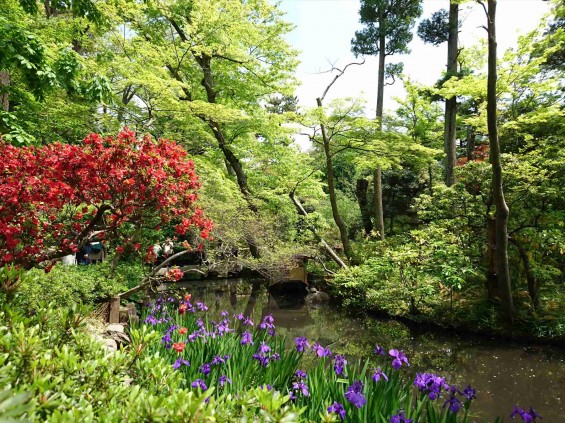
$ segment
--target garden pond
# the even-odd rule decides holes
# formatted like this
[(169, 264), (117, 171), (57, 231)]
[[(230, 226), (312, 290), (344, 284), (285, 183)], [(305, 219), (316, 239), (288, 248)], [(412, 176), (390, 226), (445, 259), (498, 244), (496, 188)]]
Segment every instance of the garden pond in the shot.
[(237, 279), (224, 279), (213, 281), (192, 281), (175, 284), (175, 288), (191, 293), (194, 300), (204, 301), (210, 307), (210, 311), (219, 313), (223, 310), (248, 315), (257, 320), (270, 313), (274, 317), (278, 334), (286, 337), (289, 346), (296, 337), (302, 336), (328, 347), (336, 354), (345, 354), (350, 361), (371, 357), (376, 343), (388, 349), (393, 348), (404, 350), (414, 372), (433, 372), (444, 376), (449, 382), (464, 386), (470, 384), (477, 389), (478, 400), (473, 403), (473, 413), (478, 422), (492, 421), (496, 415), (508, 420), (514, 404), (527, 409), (531, 404), (542, 417), (544, 422), (565, 422), (565, 350), (554, 347), (506, 342), (484, 337), (466, 336), (446, 330), (422, 330), (397, 321), (364, 316), (358, 317), (343, 312), (331, 304), (313, 305), (301, 295), (276, 296), (269, 294), (267, 281)]

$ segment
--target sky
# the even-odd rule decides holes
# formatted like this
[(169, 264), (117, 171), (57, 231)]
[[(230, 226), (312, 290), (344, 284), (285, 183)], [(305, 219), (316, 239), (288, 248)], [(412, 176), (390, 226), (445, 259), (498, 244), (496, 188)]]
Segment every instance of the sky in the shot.
[[(351, 62), (361, 60), (355, 58), (350, 51), (350, 42), (356, 30), (362, 29), (358, 16), (359, 0), (282, 0), (279, 7), (286, 12), (285, 20), (295, 24), (295, 29), (287, 35), (288, 42), (301, 52), (297, 76), (302, 83), (297, 92), (301, 107), (315, 107), (315, 99), (321, 95), (333, 78), (333, 74), (321, 73), (328, 70), (334, 65), (339, 68)], [(536, 28), (542, 18), (550, 9), (549, 3), (541, 0), (498, 0), (497, 12), (498, 58), (507, 48), (515, 47), (518, 35), (527, 33)], [(438, 80), (445, 67), (447, 56), (447, 44), (436, 47), (425, 44), (415, 35), (409, 46), (411, 53), (407, 55), (387, 56), (387, 63), (403, 61), (404, 71), (411, 79), (427, 85), (432, 85)], [(377, 85), (377, 61), (375, 57), (367, 57), (363, 66), (350, 66), (344, 75), (334, 84), (326, 97), (326, 102), (332, 98), (345, 97), (364, 98), (367, 102), (367, 116), (374, 116), (375, 112)], [(484, 12), (480, 5), (469, 2), (461, 6), (460, 19), (462, 26), (460, 34), (460, 47), (470, 48), (487, 34), (481, 26), (487, 24)], [(384, 110), (396, 110), (397, 104), (392, 98), (405, 96), (402, 84), (398, 82), (385, 88)], [(449, 0), (424, 0), (422, 17), (427, 18), (434, 12), (449, 5)]]

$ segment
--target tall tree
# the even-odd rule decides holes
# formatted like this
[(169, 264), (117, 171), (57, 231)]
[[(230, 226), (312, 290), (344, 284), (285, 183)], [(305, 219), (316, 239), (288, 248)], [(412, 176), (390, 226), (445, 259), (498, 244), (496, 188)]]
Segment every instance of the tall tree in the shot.
[[(447, 61), (447, 72), (444, 80), (448, 80), (458, 74), (458, 57), (459, 1), (455, 0), (451, 0), (450, 3), (449, 13), (443, 10), (433, 14), (432, 17), (421, 22), (418, 28), (418, 34), (423, 41), (434, 45), (438, 45), (446, 41), (448, 46)], [(445, 182), (447, 186), (453, 185), (455, 181), (454, 171), (456, 160), (456, 134), (457, 96), (445, 97), (445, 114), (444, 123), (445, 127), (444, 136), (444, 150), (446, 155), (445, 164)]]
[(507, 317), (511, 318), (514, 312), (508, 260), (508, 225), (509, 209), (504, 196), (500, 145), (498, 137), (497, 114), (497, 50), (496, 27), (496, 0), (488, 0), (488, 7), (481, 2), (486, 14), (488, 23), (488, 68), (487, 91), (487, 123), (489, 136), (490, 158), (492, 169), (492, 190), (493, 200), (496, 207), (495, 221), (496, 239), (496, 257), (499, 287), (503, 309)]
[[(239, 1), (183, 0), (171, 3), (148, 1), (124, 9), (123, 16), (136, 34), (124, 50), (132, 60), (123, 66), (142, 64), (146, 68), (151, 67), (151, 79), (158, 75), (161, 84), (148, 87), (149, 95), (138, 89), (138, 95), (147, 105), (145, 112), (166, 121), (172, 119), (190, 121), (194, 126), (202, 128), (198, 138), (205, 139), (206, 149), (215, 144), (215, 150), (221, 154), (228, 173), (233, 176), (250, 210), (255, 214), (258, 210), (257, 198), (252, 192), (245, 167), (245, 150), (261, 139), (262, 131), (258, 124), (266, 113), (258, 103), (275, 95), (292, 95), (295, 53), (282, 38), (291, 27), (281, 19), (281, 12), (265, 0)], [(259, 250), (250, 234), (247, 241), (252, 256), (259, 257)], [(138, 75), (132, 75), (125, 84), (139, 83)]]
[[(355, 55), (378, 55), (379, 63), (378, 67), (376, 119), (382, 121), (383, 111), (385, 78), (386, 70), (385, 66), (386, 56), (408, 52), (408, 44), (412, 38), (411, 30), (417, 17), (422, 13), (421, 0), (362, 0), (359, 12), (360, 16), (360, 22), (365, 26), (361, 31), (356, 31), (355, 36), (352, 40), (352, 50)], [(385, 238), (382, 193), (382, 166), (377, 166), (373, 173), (375, 216), (375, 226), (381, 239)], [(389, 74), (394, 74), (395, 66), (389, 67)]]

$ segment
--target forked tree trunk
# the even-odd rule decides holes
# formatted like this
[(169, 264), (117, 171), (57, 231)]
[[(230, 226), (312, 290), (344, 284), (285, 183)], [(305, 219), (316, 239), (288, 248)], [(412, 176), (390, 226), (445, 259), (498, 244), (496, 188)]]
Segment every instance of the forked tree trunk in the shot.
[[(325, 125), (321, 124), (321, 129), (324, 151), (326, 159), (326, 165), (328, 188), (333, 219), (339, 231), (341, 241), (343, 246), (344, 252), (349, 261), (354, 261), (354, 256), (348, 236), (346, 225), (341, 217), (338, 209), (334, 178), (332, 157), (330, 149), (330, 141), (327, 135)], [(318, 107), (322, 108), (322, 101), (320, 97), (316, 99)]]
[(505, 201), (503, 187), (501, 157), (497, 126), (497, 102), (496, 98), (497, 72), (496, 11), (496, 0), (488, 0), (488, 9), (487, 13), (488, 23), (488, 70), (487, 93), (487, 123), (489, 135), (490, 161), (492, 168), (492, 182), (493, 198), (496, 209), (495, 219), (496, 227), (496, 259), (498, 270), (498, 279), (503, 311), (508, 319), (512, 319), (514, 310), (508, 260), (508, 231), (507, 227), (509, 214), (509, 209)]
[[(454, 170), (456, 162), (456, 126), (457, 100), (456, 96), (445, 100), (444, 138), (444, 150), (446, 154), (445, 173), (445, 181), (447, 186), (452, 186), (455, 182)], [(458, 40), (458, 15), (459, 7), (457, 3), (450, 2), (449, 19), (448, 51), (447, 68), (447, 73), (448, 77), (452, 77), (457, 74)]]

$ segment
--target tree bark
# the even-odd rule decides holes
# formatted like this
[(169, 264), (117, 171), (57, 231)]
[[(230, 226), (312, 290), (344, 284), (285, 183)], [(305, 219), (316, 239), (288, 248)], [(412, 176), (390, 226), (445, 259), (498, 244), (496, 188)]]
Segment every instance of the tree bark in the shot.
[(378, 166), (375, 170), (373, 175), (374, 191), (375, 217), (375, 229), (377, 230), (380, 240), (385, 240), (384, 217), (382, 195), (382, 167)]
[[(316, 238), (322, 245), (328, 254), (340, 267), (344, 268), (348, 267), (332, 248), (327, 243), (317, 232), (315, 228), (311, 226), (307, 226)], [(306, 217), (308, 216), (308, 214), (300, 202), (296, 197), (294, 192), (291, 192), (289, 195), (299, 214)]]
[(500, 146), (498, 138), (496, 89), (497, 83), (497, 64), (496, 17), (496, 0), (488, 0), (488, 69), (487, 92), (487, 123), (489, 135), (490, 161), (492, 168), (492, 178), (493, 198), (496, 209), (495, 219), (496, 227), (496, 255), (498, 270), (498, 279), (503, 311), (508, 319), (512, 319), (514, 310), (508, 260), (508, 231), (507, 227), (509, 214), (509, 209), (505, 201), (503, 186)]
[[(373, 179), (374, 187), (374, 205), (375, 211), (374, 220), (375, 218), (374, 226), (378, 232), (381, 240), (385, 240), (384, 221), (382, 190), (382, 167), (378, 166), (374, 171)], [(384, 35), (379, 37), (379, 59), (378, 82), (376, 117), (380, 130), (382, 130), (382, 124), (384, 97), (384, 85), (385, 63), (386, 54), (385, 50), (386, 46), (386, 40)], [(379, 25), (382, 25), (384, 19), (381, 14), (379, 17)]]
[(373, 226), (368, 205), (367, 193), (369, 184), (367, 179), (362, 178), (356, 180), (356, 195), (359, 207), (361, 214), (362, 221), (365, 233), (368, 236), (370, 236)]
[(476, 132), (474, 128), (470, 126), (469, 126), (467, 130), (467, 151), (466, 156), (468, 161), (471, 161), (475, 159), (476, 136)]
[[(325, 125), (321, 124), (321, 129), (324, 151), (326, 159), (326, 165), (328, 188), (333, 219), (339, 231), (341, 240), (345, 254), (349, 261), (354, 261), (354, 257), (349, 240), (346, 226), (341, 217), (338, 209), (334, 178), (332, 157), (330, 149), (330, 141), (327, 135)], [(316, 99), (318, 107), (322, 108), (322, 101), (320, 97)]]
[[(447, 186), (452, 186), (455, 182), (454, 170), (456, 162), (456, 127), (457, 99), (455, 95), (453, 97), (445, 100), (444, 138), (444, 152), (446, 153), (445, 172), (445, 181)], [(457, 74), (458, 66), (457, 67), (458, 47), (458, 15), (459, 7), (457, 3), (450, 2), (449, 19), (448, 49), (447, 68), (447, 76), (450, 78)]]
[(527, 252), (524, 247), (522, 243), (513, 237), (509, 237), (510, 242), (512, 242), (517, 248), (524, 266), (527, 282), (528, 287), (528, 291), (534, 310), (538, 310), (539, 308), (538, 282), (533, 271), (529, 257)]
[(0, 70), (0, 106), (3, 111), (8, 112), (9, 110), (9, 97), (8, 88), (10, 84), (10, 75), (8, 70)]

